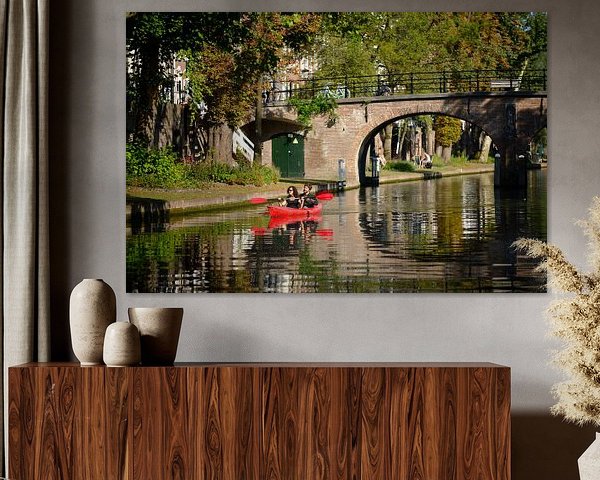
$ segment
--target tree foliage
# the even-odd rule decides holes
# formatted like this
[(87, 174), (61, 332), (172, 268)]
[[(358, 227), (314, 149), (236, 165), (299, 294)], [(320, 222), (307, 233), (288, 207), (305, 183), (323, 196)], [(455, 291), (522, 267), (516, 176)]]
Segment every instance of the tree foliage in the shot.
[(207, 107), (207, 113), (204, 121), (209, 126), (225, 123), (233, 127), (239, 125), (252, 109), (256, 101), (257, 91), (265, 74), (272, 74), (279, 67), (293, 59), (293, 55), (307, 44), (318, 30), (320, 23), (319, 15), (311, 14), (263, 12), (236, 14), (239, 18), (232, 19), (228, 16), (221, 24), (223, 31), (230, 29), (239, 30), (236, 41), (225, 48), (213, 39), (205, 39), (194, 51), (190, 52), (189, 75), (192, 85), (192, 91), (195, 102), (204, 101)]
[(433, 125), (436, 135), (436, 141), (444, 147), (449, 147), (460, 139), (462, 134), (461, 121), (458, 119), (453, 117), (438, 115), (435, 119)]
[(195, 13), (138, 13), (127, 15), (127, 41), (129, 72), (128, 85), (129, 100), (136, 117), (136, 140), (148, 142), (148, 131), (152, 129), (151, 121), (156, 112), (161, 86), (169, 81), (167, 73), (175, 56), (185, 56), (188, 64), (192, 87), (192, 105), (197, 106), (204, 102), (208, 110), (202, 121), (204, 127), (208, 128), (225, 123), (231, 126), (237, 125), (253, 105), (258, 85), (264, 74), (270, 73), (309, 43), (319, 29), (320, 15), (308, 13), (250, 12), (199, 12)]
[(317, 52), (319, 60), (319, 68), (317, 74), (320, 78), (343, 77), (349, 77), (349, 78), (376, 74), (376, 70), (372, 55), (365, 43), (364, 44), (360, 38), (352, 37), (345, 39), (332, 34), (324, 34), (321, 39), (320, 46)]
[(330, 76), (344, 75), (345, 64), (337, 59), (347, 58), (348, 48), (360, 43), (361, 49), (353, 47), (353, 53), (360, 53), (351, 58), (354, 72), (359, 71), (366, 76), (375, 69), (376, 73), (482, 69), (524, 69), (528, 63), (536, 68), (544, 68), (547, 43), (547, 15), (542, 12), (347, 12), (325, 14), (320, 42), (324, 47), (316, 51), (323, 72)]
[(317, 116), (322, 115), (327, 115), (327, 121), (331, 123), (335, 121), (337, 118), (336, 110), (337, 106), (336, 100), (330, 95), (320, 93), (310, 99), (303, 99), (295, 97), (292, 97), (289, 102), (292, 107), (296, 110), (298, 122), (303, 125), (305, 129), (310, 129), (312, 125), (312, 119)]
[(523, 29), (518, 28), (520, 18), (517, 14), (492, 12), (461, 12), (440, 14), (435, 26), (435, 34), (438, 42), (435, 62), (438, 69), (451, 70), (493, 69), (517, 67), (514, 63), (515, 52), (522, 51), (525, 44), (525, 33)]

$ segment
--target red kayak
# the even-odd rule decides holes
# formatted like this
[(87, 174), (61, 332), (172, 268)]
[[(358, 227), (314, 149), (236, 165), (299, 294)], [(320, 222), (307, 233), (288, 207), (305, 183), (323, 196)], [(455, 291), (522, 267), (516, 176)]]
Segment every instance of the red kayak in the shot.
[(300, 209), (278, 206), (268, 206), (268, 212), (271, 217), (282, 217), (301, 218), (318, 215), (322, 212), (322, 204), (318, 204), (311, 208), (304, 208)]

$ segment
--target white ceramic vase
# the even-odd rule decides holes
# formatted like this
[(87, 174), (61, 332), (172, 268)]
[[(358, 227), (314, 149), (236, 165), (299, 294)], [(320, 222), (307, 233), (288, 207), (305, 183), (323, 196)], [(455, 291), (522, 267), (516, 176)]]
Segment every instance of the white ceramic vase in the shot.
[(600, 480), (600, 433), (596, 433), (596, 438), (584, 453), (579, 457), (578, 461), (580, 480)]
[(103, 358), (105, 364), (110, 367), (121, 367), (138, 365), (141, 360), (140, 334), (136, 326), (128, 322), (117, 322), (108, 326), (104, 339)]
[(116, 320), (116, 298), (113, 289), (101, 279), (85, 279), (73, 288), (70, 298), (70, 324), (72, 347), (75, 355), (82, 365), (94, 365), (102, 363), (104, 338), (107, 327)]
[(141, 341), (142, 364), (147, 365), (172, 365), (176, 357), (178, 343), (183, 315), (183, 308), (170, 308), (162, 307), (158, 308), (148, 307), (135, 307), (128, 309), (129, 319), (139, 330)]

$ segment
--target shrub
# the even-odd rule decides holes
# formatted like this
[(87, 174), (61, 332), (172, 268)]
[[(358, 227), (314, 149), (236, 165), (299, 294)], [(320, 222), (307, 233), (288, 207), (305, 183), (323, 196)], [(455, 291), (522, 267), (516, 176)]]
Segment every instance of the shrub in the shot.
[(234, 176), (234, 167), (225, 163), (212, 160), (201, 163), (194, 168), (198, 173), (201, 180), (205, 182), (224, 183), (230, 183)]
[(210, 161), (197, 164), (190, 168), (188, 176), (191, 183), (196, 186), (200, 186), (207, 183), (220, 183), (240, 185), (252, 185), (261, 186), (267, 184), (277, 183), (279, 180), (279, 175), (276, 170), (266, 166), (254, 166), (249, 163), (242, 166), (233, 166), (220, 162)]
[(240, 168), (245, 169), (251, 168), (252, 164), (250, 160), (246, 158), (239, 146), (236, 150), (236, 151), (234, 156), (237, 163)]
[(133, 184), (156, 187), (167, 187), (172, 186), (184, 181), (186, 174), (186, 167), (182, 164), (176, 162), (176, 155), (169, 146), (161, 149), (148, 149), (139, 145), (133, 144), (128, 144), (126, 148), (126, 168), (127, 180), (129, 184)]
[(388, 162), (384, 167), (385, 170), (390, 170), (404, 172), (415, 172), (415, 166), (412, 162), (402, 161), (397, 162)]
[(253, 184), (251, 185), (262, 186), (268, 184), (277, 183), (279, 180), (279, 176), (278, 172), (271, 168), (266, 166), (252, 166), (247, 169), (240, 169), (235, 172), (234, 183), (244, 185)]

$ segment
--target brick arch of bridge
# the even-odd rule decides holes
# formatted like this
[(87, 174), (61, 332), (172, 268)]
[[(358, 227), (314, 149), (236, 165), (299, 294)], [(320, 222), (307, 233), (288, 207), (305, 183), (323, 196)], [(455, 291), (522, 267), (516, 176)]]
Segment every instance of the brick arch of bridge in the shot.
[[(361, 179), (361, 165), (366, 154), (365, 146), (370, 138), (387, 124), (400, 118), (423, 114), (444, 114), (465, 120), (482, 128), (492, 139), (500, 154), (496, 167), (496, 184), (510, 187), (523, 185), (526, 179), (525, 162), (518, 156), (527, 152), (530, 141), (539, 130), (546, 126), (547, 110), (547, 99), (545, 93), (506, 92), (481, 94), (444, 94), (425, 96), (378, 97), (367, 99), (342, 99), (338, 101), (337, 120), (332, 123), (321, 117), (313, 119), (313, 128), (307, 132), (305, 142), (305, 169), (307, 178), (337, 179), (338, 161), (342, 158), (346, 164), (347, 178), (350, 184), (357, 184)], [(265, 122), (275, 122), (283, 119), (292, 120), (295, 115), (288, 106), (271, 107), (266, 110)]]

